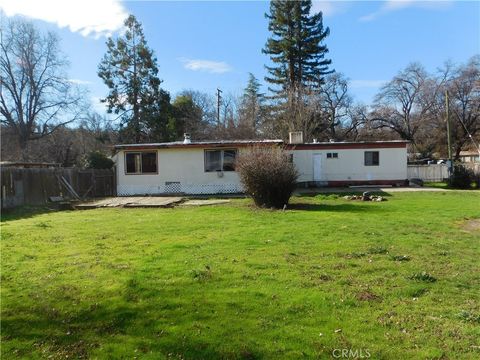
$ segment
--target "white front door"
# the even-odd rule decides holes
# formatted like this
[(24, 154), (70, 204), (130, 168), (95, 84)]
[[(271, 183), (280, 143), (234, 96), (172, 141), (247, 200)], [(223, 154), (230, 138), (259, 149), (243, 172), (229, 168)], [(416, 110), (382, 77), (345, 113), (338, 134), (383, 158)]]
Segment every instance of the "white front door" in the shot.
[(322, 154), (313, 154), (313, 180), (316, 181), (321, 181), (322, 179), (322, 173), (321, 169), (322, 159)]

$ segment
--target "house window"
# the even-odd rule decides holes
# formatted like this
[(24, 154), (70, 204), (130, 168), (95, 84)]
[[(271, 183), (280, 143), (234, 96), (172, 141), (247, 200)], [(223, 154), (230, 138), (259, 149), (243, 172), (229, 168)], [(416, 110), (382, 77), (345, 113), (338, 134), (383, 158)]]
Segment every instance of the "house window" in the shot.
[(379, 151), (365, 151), (364, 156), (364, 162), (365, 166), (378, 166), (379, 164)]
[(148, 174), (157, 173), (157, 152), (125, 152), (126, 166), (126, 174)]
[(228, 171), (235, 171), (235, 163), (237, 151), (234, 149), (230, 150), (205, 150), (205, 172)]
[(327, 158), (332, 159), (337, 159), (338, 157), (338, 153), (327, 153)]

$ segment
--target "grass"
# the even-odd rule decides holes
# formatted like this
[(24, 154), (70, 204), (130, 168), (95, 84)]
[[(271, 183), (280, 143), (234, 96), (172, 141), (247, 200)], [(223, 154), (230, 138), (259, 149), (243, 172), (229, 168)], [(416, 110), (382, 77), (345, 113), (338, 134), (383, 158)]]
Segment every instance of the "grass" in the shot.
[(424, 187), (428, 187), (444, 189), (448, 189), (449, 187), (447, 182), (425, 182), (424, 185)]
[(335, 194), (297, 197), (287, 211), (256, 210), (248, 199), (232, 200), (231, 204), (206, 207), (162, 209), (105, 209), (40, 213), (24, 211), (7, 215), (2, 222), (2, 289), (2, 358), (195, 359), (265, 359), (332, 358), (333, 349), (367, 350), (373, 359), (478, 359), (480, 352), (480, 233), (461, 228), (466, 219), (480, 218), (480, 192), (393, 193), (385, 203), (350, 202)]

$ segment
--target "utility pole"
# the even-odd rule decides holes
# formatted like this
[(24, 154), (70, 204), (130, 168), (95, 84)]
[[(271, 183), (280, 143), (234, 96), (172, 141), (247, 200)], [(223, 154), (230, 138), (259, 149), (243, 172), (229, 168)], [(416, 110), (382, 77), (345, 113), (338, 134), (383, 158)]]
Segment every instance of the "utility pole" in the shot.
[(217, 123), (219, 127), (221, 123), (220, 118), (220, 107), (222, 98), (221, 95), (222, 91), (218, 88), (217, 89)]
[(449, 103), (448, 90), (446, 90), (445, 93), (446, 116), (447, 137), (448, 155), (449, 163), (448, 165), (449, 177), (451, 177), (453, 173), (453, 162), (451, 144), (451, 133), (450, 128), (449, 107)]

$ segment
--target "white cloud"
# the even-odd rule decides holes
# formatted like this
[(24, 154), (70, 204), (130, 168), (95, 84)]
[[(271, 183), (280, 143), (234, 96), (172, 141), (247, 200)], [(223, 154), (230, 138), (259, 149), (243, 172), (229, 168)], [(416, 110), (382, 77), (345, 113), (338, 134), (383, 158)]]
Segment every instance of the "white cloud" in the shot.
[(102, 97), (98, 96), (91, 96), (90, 99), (92, 105), (94, 110), (98, 113), (104, 115), (105, 115), (107, 111), (107, 107), (106, 104), (101, 102)]
[(344, 5), (346, 4), (341, 1), (321, 1), (316, 0), (312, 1), (311, 13), (317, 13), (321, 11), (322, 11), (324, 17), (325, 16), (331, 16), (344, 10)]
[(179, 60), (183, 63), (185, 68), (189, 70), (196, 71), (204, 71), (206, 72), (220, 74), (228, 72), (232, 70), (231, 66), (224, 62), (207, 60), (195, 59), (180, 58)]
[(372, 13), (366, 15), (359, 18), (359, 21), (366, 22), (371, 21), (381, 16), (391, 12), (411, 7), (427, 9), (431, 9), (435, 10), (448, 8), (453, 2), (449, 0), (424, 1), (406, 0), (389, 0), (384, 2), (380, 8), (376, 11)]
[(384, 85), (387, 81), (383, 80), (351, 80), (348, 85), (352, 88), (379, 88)]
[(73, 32), (77, 32), (84, 36), (92, 36), (96, 38), (103, 36), (109, 36), (113, 33), (122, 29), (124, 20), (128, 15), (126, 10), (119, 0), (76, 0), (72, 1), (68, 0), (0, 0), (0, 8), (8, 16), (22, 15), (33, 19), (40, 20), (56, 24), (60, 28), (67, 28)]

